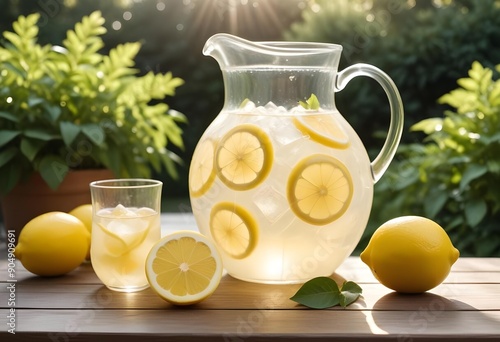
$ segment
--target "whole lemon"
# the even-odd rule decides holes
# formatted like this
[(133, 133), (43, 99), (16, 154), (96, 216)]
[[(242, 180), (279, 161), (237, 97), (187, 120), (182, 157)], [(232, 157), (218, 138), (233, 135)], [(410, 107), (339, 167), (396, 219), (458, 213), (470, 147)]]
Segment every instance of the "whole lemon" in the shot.
[(61, 212), (49, 212), (34, 218), (26, 224), (20, 233), (18, 243), (15, 249), (15, 256), (19, 260), (28, 271), (41, 276), (57, 276), (70, 272), (81, 264), (85, 259), (90, 241), (90, 235), (84, 224), (77, 218), (67, 213)]
[[(89, 232), (89, 234), (91, 234), (92, 228), (92, 205), (90, 204), (84, 204), (79, 206), (78, 206), (70, 211), (69, 214), (74, 216), (84, 223), (85, 226)], [(90, 242), (89, 245), (88, 251), (86, 256), (86, 260), (90, 260)]]
[(382, 284), (391, 289), (403, 293), (421, 293), (431, 289), (442, 283), (449, 273), (451, 267), (459, 257), (459, 252), (453, 245), (445, 230), (435, 222), (427, 218), (416, 216), (403, 216), (388, 221), (379, 227), (372, 236), (367, 246), (360, 256), (362, 261), (369, 266), (373, 274)]

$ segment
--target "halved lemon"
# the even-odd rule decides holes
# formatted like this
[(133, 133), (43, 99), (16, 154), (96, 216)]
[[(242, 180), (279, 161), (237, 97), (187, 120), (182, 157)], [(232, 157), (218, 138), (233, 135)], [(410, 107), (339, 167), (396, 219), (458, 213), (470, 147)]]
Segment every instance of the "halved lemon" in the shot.
[(215, 161), (217, 174), (223, 183), (233, 190), (247, 190), (253, 188), (263, 181), (270, 172), (273, 162), (273, 149), (271, 140), (265, 132), (257, 126), (250, 124), (242, 124), (229, 131), (222, 139), (219, 143), (216, 152)]
[(311, 139), (319, 143), (332, 148), (344, 149), (349, 146), (349, 138), (344, 130), (336, 121), (332, 115), (322, 114), (316, 115), (304, 115), (295, 117), (293, 121), (295, 126), (305, 135), (309, 135)]
[(200, 197), (210, 188), (216, 176), (214, 166), (214, 144), (212, 140), (206, 139), (198, 146), (193, 155), (189, 176), (189, 188), (192, 197)]
[(175, 305), (188, 305), (197, 303), (209, 297), (217, 288), (221, 280), (223, 268), (220, 255), (214, 244), (202, 234), (192, 231), (178, 231), (164, 237), (153, 246), (146, 259), (146, 273), (150, 286), (161, 298)]
[(305, 158), (298, 163), (293, 169), (289, 177), (287, 185), (287, 197), (291, 208), (295, 214), (305, 222), (315, 225), (324, 225), (332, 222), (342, 216), (349, 206), (352, 198), (353, 190), (353, 184), (351, 176), (346, 167), (338, 160), (331, 156), (321, 154), (317, 154)]
[(220, 248), (231, 257), (237, 259), (243, 259), (251, 254), (257, 244), (259, 232), (257, 223), (250, 213), (243, 207), (231, 202), (222, 202), (217, 204), (212, 208), (210, 216), (210, 229), (212, 236)]

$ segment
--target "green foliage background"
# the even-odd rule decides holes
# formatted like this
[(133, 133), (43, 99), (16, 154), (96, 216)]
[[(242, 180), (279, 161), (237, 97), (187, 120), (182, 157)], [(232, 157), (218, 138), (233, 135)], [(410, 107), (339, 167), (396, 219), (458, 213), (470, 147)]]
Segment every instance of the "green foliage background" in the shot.
[[(52, 7), (44, 8), (37, 1), (17, 0), (0, 2), (0, 30), (8, 29), (18, 14), (45, 13), (46, 24), (41, 31), (42, 42), (60, 41), (75, 21), (94, 10), (102, 10), (109, 33), (105, 39), (106, 46), (114, 46), (125, 41), (140, 41), (143, 47), (135, 60), (141, 73), (170, 71), (187, 82), (169, 104), (188, 116), (189, 124), (185, 129), (185, 151), (177, 151), (184, 160), (186, 166), (178, 172), (185, 177), (174, 183), (164, 176), (167, 197), (187, 197), (187, 172), (192, 152), (200, 136), (222, 107), (223, 89), (221, 73), (215, 61), (201, 55), (201, 49), (207, 38), (216, 32), (231, 32), (252, 40), (274, 40), (278, 39), (320, 41), (340, 44), (344, 47), (340, 69), (358, 62), (376, 65), (392, 77), (401, 93), (405, 110), (405, 128), (402, 145), (387, 173), (375, 187), (374, 205), (369, 225), (357, 250), (362, 249), (376, 227), (387, 219), (407, 214), (422, 215), (433, 218), (447, 229), (455, 245), (466, 255), (499, 255), (498, 178), (498, 141), (494, 133), (499, 131), (496, 120), (499, 104), (483, 100), (497, 88), (496, 67), (500, 60), (500, 8), (498, 0), (417, 0), (266, 0), (279, 16), (265, 17), (267, 24), (255, 24), (265, 13), (259, 12), (238, 23), (237, 32), (228, 27), (230, 0), (217, 0), (212, 3), (216, 10), (211, 17), (203, 6), (187, 6), (180, 0), (162, 0), (166, 9), (158, 12), (157, 1), (134, 2), (73, 0), (71, 6), (63, 6), (60, 0), (47, 1)], [(357, 78), (335, 97), (339, 109), (359, 134), (373, 159), (382, 146), (389, 123), (388, 106), (385, 95), (378, 85), (369, 79)], [(115, 20), (124, 25), (116, 32), (110, 27)], [(124, 10), (131, 12), (133, 20), (123, 21)], [(484, 107), (492, 111), (491, 120), (485, 120)], [(479, 135), (482, 139), (463, 140), (464, 129), (467, 137)], [(456, 101), (467, 98), (467, 106)], [(481, 82), (477, 75), (484, 75)], [(192, 0), (190, 4), (203, 2)]]
[(435, 220), (445, 228), (453, 242), (463, 255), (485, 256), (500, 255), (500, 193), (499, 189), (500, 177), (500, 95), (499, 65), (494, 70), (484, 67), (478, 62), (474, 62), (466, 77), (458, 80), (459, 87), (440, 97), (439, 102), (450, 106), (453, 109), (445, 111), (444, 116), (425, 119), (415, 124), (411, 130), (423, 132), (426, 136), (423, 143), (404, 144), (391, 168), (377, 186), (373, 210), (371, 228), (365, 232), (365, 241), (378, 225), (395, 216), (418, 214)]
[[(301, 21), (294, 23), (285, 34), (286, 39), (331, 42), (341, 44), (344, 48), (341, 69), (356, 62), (366, 62), (380, 67), (392, 77), (400, 91), (405, 109), (405, 129), (400, 149), (387, 173), (375, 187), (375, 198), (369, 225), (357, 250), (361, 252), (376, 228), (388, 219), (404, 215), (419, 215), (432, 218), (443, 226), (463, 255), (500, 255), (500, 193), (498, 189), (500, 157), (498, 153), (498, 139), (500, 107), (496, 97), (498, 82), (492, 80), (494, 66), (500, 62), (500, 50), (495, 47), (500, 45), (500, 3), (494, 0), (478, 1), (443, 1), (439, 8), (431, 1), (404, 1), (382, 0), (363, 2), (342, 0), (336, 1), (316, 0), (317, 6), (305, 11)], [(379, 151), (389, 124), (387, 99), (377, 85), (367, 80), (355, 79), (336, 97), (339, 109), (360, 135), (373, 158)], [(478, 61), (469, 73), (469, 78), (464, 78), (474, 61)], [(458, 78), (462, 88), (455, 90)]]
[(107, 55), (99, 54), (104, 45), (101, 36), (107, 31), (103, 26), (104, 20), (100, 12), (96, 11), (76, 22), (73, 30), (69, 30), (61, 45), (38, 44), (38, 24), (40, 17), (38, 13), (21, 17), (13, 23), (13, 31), (3, 31), (5, 41), (0, 48), (0, 128), (0, 194), (6, 194), (17, 184), (35, 172), (39, 173), (50, 187), (57, 188), (69, 169), (85, 169), (105, 166), (113, 171), (117, 177), (151, 177), (152, 169), (158, 172), (165, 170), (173, 177), (177, 176), (174, 162), (179, 158), (167, 149), (172, 144), (182, 149), (181, 129), (176, 124), (185, 122), (183, 115), (169, 109), (167, 103), (152, 103), (175, 93), (175, 89), (184, 83), (182, 79), (173, 77), (171, 73), (157, 74), (150, 72), (137, 78), (133, 60), (140, 48), (140, 43), (124, 43), (112, 48)]

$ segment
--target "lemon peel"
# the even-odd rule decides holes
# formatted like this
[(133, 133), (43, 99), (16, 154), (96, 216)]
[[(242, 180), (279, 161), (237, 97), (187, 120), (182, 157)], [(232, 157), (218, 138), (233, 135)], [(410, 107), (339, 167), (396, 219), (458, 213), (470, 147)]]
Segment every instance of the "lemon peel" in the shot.
[(146, 273), (150, 286), (161, 298), (175, 305), (189, 305), (201, 302), (210, 296), (217, 288), (221, 279), (223, 270), (221, 257), (213, 242), (200, 233), (192, 231), (178, 231), (164, 237), (153, 246), (146, 260)]
[(380, 283), (393, 290), (403, 293), (421, 293), (429, 290), (441, 284), (449, 274), (451, 267), (459, 257), (460, 253), (453, 245), (445, 230), (435, 222), (427, 218), (416, 216), (403, 216), (388, 221), (380, 226), (374, 233), (366, 247), (360, 255), (361, 260), (369, 266), (374, 276), (378, 279)]

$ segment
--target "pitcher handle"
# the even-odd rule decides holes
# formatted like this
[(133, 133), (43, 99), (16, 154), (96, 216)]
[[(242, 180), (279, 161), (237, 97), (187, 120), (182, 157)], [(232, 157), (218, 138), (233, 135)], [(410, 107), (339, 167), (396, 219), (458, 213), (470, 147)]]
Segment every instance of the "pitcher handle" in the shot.
[(387, 169), (395, 154), (400, 141), (403, 129), (404, 116), (403, 111), (403, 106), (399, 92), (391, 78), (384, 72), (378, 68), (372, 65), (359, 63), (348, 67), (338, 73), (335, 92), (343, 89), (352, 78), (359, 76), (367, 76), (372, 78), (380, 84), (384, 90), (389, 100), (391, 115), (391, 119), (387, 137), (381, 150), (375, 159), (371, 163), (372, 176), (375, 183), (379, 180)]

